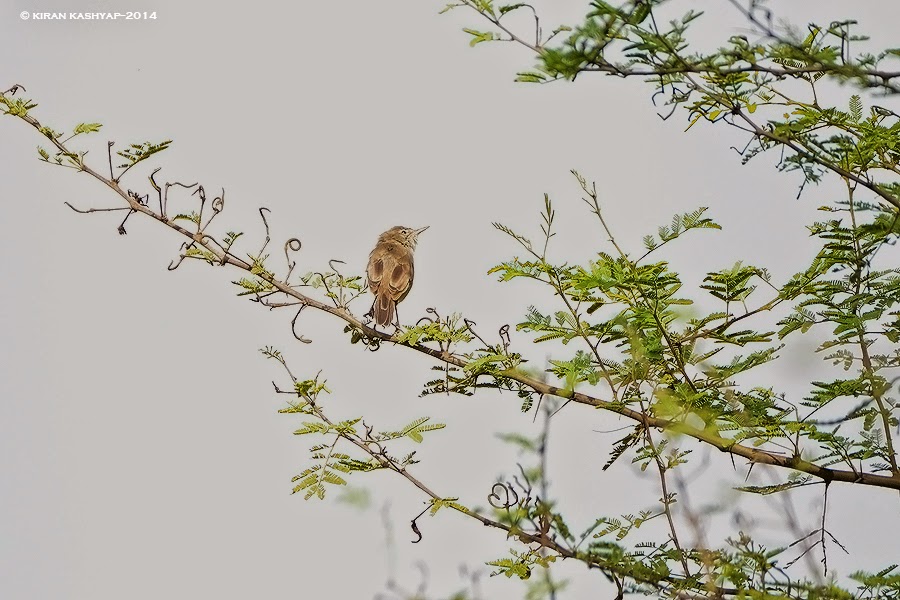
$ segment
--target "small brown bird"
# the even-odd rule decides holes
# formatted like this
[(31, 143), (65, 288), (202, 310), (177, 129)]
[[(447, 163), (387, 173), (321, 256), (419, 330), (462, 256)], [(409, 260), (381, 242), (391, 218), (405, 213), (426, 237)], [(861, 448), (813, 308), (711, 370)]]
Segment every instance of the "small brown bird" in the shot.
[(367, 269), (368, 288), (375, 296), (372, 306), (366, 316), (373, 316), (377, 325), (386, 326), (393, 324), (399, 328), (396, 306), (410, 293), (414, 277), (413, 253), (416, 246), (418, 237), (428, 226), (418, 229), (402, 226), (395, 226), (380, 235), (377, 244), (370, 254)]

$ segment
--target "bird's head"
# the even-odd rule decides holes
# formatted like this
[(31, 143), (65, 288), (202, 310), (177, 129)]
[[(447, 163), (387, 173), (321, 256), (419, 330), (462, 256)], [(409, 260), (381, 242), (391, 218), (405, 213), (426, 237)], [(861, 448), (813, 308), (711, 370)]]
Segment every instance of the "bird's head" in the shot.
[(418, 236), (430, 226), (427, 226), (417, 229), (405, 226), (395, 226), (381, 235), (379, 241), (386, 240), (395, 241), (413, 250), (416, 246)]

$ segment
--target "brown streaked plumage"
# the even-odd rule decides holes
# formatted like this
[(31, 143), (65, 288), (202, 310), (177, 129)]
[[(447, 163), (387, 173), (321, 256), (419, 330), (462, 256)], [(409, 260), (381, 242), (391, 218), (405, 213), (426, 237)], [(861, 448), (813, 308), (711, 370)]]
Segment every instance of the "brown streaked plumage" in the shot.
[(367, 269), (368, 288), (375, 296), (371, 309), (366, 316), (373, 316), (377, 325), (386, 326), (392, 324), (399, 326), (396, 307), (410, 292), (414, 277), (413, 253), (417, 242), (417, 238), (428, 226), (418, 229), (402, 226), (396, 226), (379, 235), (377, 244), (370, 254)]

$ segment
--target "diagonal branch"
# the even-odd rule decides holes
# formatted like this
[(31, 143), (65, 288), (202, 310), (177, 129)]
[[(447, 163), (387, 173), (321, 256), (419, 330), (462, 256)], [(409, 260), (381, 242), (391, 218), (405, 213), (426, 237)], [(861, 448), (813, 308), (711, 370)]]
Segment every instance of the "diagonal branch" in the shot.
[[(602, 58), (599, 53), (586, 64), (579, 67), (577, 72), (599, 72), (623, 78), (637, 77), (655, 79), (682, 75), (693, 89), (707, 95), (748, 125), (749, 129), (740, 126), (732, 120), (725, 120), (731, 125), (752, 134), (755, 139), (766, 140), (789, 148), (806, 160), (868, 189), (894, 207), (900, 210), (900, 198), (883, 185), (871, 179), (849, 171), (840, 164), (821, 156), (797, 141), (777, 134), (750, 118), (738, 102), (698, 82), (697, 78), (723, 77), (744, 73), (764, 74), (776, 78), (822, 75), (832, 75), (838, 77), (855, 77), (868, 87), (881, 89), (892, 94), (900, 93), (900, 71), (884, 71), (845, 64), (828, 64), (818, 61), (812, 66), (775, 66), (753, 62), (747, 65), (720, 65), (707, 59), (684, 58), (679, 50), (671, 46), (663, 35), (654, 29), (653, 33), (658, 41), (667, 47), (667, 51), (678, 64), (651, 65), (649, 69), (631, 64), (619, 65)], [(469, 7), (507, 35), (507, 41), (518, 43), (541, 57), (549, 49), (542, 43), (531, 43), (523, 39), (501, 23), (499, 18), (483, 7), (481, 3), (470, 0), (462, 0), (460, 5)], [(764, 34), (780, 44), (796, 46), (759, 21), (752, 12), (742, 8), (736, 0), (727, 0), (740, 9), (745, 18), (762, 29)], [(603, 47), (620, 38), (607, 33)]]
[[(701, 429), (683, 422), (648, 415), (619, 403), (545, 383), (517, 369), (505, 369), (494, 373), (494, 377), (509, 379), (529, 388), (538, 394), (549, 395), (611, 412), (641, 424), (645, 428), (656, 428), (687, 436), (712, 446), (724, 452), (745, 458), (753, 464), (762, 464), (804, 472), (827, 482), (837, 481), (900, 490), (900, 474), (885, 475), (834, 469), (818, 465), (797, 455), (784, 455), (771, 451), (742, 445), (707, 429)], [(132, 212), (147, 216), (182, 235), (217, 259), (217, 264), (231, 266), (254, 275), (303, 306), (313, 308), (331, 314), (372, 340), (397, 344), (395, 337), (368, 326), (343, 307), (324, 303), (299, 291), (284, 281), (227, 251), (201, 230), (190, 232), (170, 217), (155, 212), (121, 187), (118, 181), (105, 177), (85, 163), (83, 155), (73, 153), (59, 140), (48, 136), (51, 142), (63, 153), (72, 158), (79, 171), (86, 173), (118, 194)], [(469, 364), (464, 358), (447, 350), (433, 348), (421, 343), (401, 345), (449, 365), (464, 368)], [(42, 123), (28, 114), (15, 114), (38, 131), (42, 131)]]
[[(519, 527), (503, 523), (469, 508), (460, 508), (450, 505), (451, 508), (479, 522), (483, 525), (505, 531), (508, 537), (513, 537), (523, 544), (534, 544), (556, 553), (561, 557), (573, 559), (582, 562), (590, 568), (596, 568), (608, 575), (621, 577), (662, 590), (671, 587), (678, 590), (682, 590), (694, 584), (687, 572), (684, 577), (670, 575), (659, 578), (648, 577), (629, 568), (620, 562), (590, 553), (579, 552), (575, 549), (563, 546), (547, 535), (545, 531), (528, 532)], [(434, 502), (441, 502), (447, 496), (440, 496), (421, 480), (411, 473), (407, 467), (399, 464), (389, 457), (379, 443), (374, 443), (366, 436), (338, 427), (312, 398), (304, 397), (309, 408), (316, 417), (326, 424), (335, 435), (335, 442), (330, 446), (332, 450), (339, 439), (345, 439), (378, 463), (380, 467), (398, 474), (421, 491)], [(741, 590), (713, 585), (704, 584), (704, 594), (693, 598), (737, 596)], [(277, 357), (296, 386), (298, 381), (281, 356)], [(293, 394), (294, 392), (282, 390), (275, 385), (276, 393)], [(427, 507), (419, 516), (429, 509)]]

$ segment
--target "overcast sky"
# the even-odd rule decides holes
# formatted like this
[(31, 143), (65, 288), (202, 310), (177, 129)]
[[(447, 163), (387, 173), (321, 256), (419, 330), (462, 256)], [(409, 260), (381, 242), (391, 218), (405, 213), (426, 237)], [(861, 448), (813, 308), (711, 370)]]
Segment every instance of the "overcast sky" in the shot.
[[(245, 232), (249, 252), (263, 239), (257, 208), (268, 206), (275, 248), (294, 235), (304, 241), (298, 270), (319, 270), (334, 257), (359, 274), (378, 234), (392, 225), (431, 226), (419, 241), (415, 289), (401, 308), (408, 323), (429, 307), (462, 312), (488, 331), (519, 320), (528, 304), (551, 301), (526, 284), (499, 284), (485, 271), (519, 250), (490, 224), (495, 220), (534, 234), (545, 191), (555, 199), (560, 227), (557, 256), (584, 260), (606, 247), (597, 223), (588, 218), (570, 168), (596, 181), (619, 239), (631, 249), (674, 214), (706, 205), (725, 233), (706, 233), (666, 255), (690, 277), (747, 258), (783, 277), (801, 268), (810, 248), (803, 226), (836, 189), (823, 185), (796, 201), (797, 176), (777, 174), (767, 157), (744, 166), (728, 147), (743, 141), (720, 128), (696, 127), (686, 134), (684, 120), (661, 122), (649, 100), (650, 88), (638, 82), (581, 76), (576, 83), (533, 86), (512, 83), (515, 72), (532, 66), (527, 50), (504, 43), (469, 48), (461, 27), (481, 25), (472, 13), (437, 14), (443, 2), (415, 0), (286, 3), (267, 0), (229, 5), (215, 1), (7, 0), (0, 12), (0, 89), (19, 82), (40, 105), (32, 114), (58, 131), (93, 120), (105, 124), (87, 156), (102, 168), (106, 142), (175, 141), (155, 164), (169, 181), (198, 182), (227, 194), (220, 226)], [(235, 272), (188, 262), (172, 274), (166, 270), (182, 242), (155, 222), (133, 218), (124, 237), (115, 232), (120, 214), (78, 215), (63, 206), (110, 207), (117, 199), (89, 177), (37, 161), (38, 134), (10, 117), (0, 121), (0, 277), (2, 284), (0, 371), (0, 597), (106, 599), (324, 597), (369, 598), (382, 590), (392, 562), (398, 579), (412, 589), (418, 582), (415, 561), (428, 563), (431, 592), (445, 596), (461, 584), (456, 568), (502, 557), (508, 545), (500, 534), (449, 512), (419, 523), (425, 539), (413, 547), (407, 522), (424, 507), (422, 493), (386, 473), (351, 478), (372, 492), (368, 511), (290, 495), (290, 478), (305, 468), (311, 440), (293, 437), (300, 420), (275, 413), (283, 404), (269, 383), (284, 376), (257, 351), (266, 344), (281, 348), (297, 375), (311, 376), (321, 369), (334, 392), (327, 407), (338, 418), (364, 415), (380, 429), (393, 429), (423, 415), (448, 424), (419, 449), (421, 478), (439, 493), (481, 506), (497, 475), (513, 472), (517, 453), (493, 439), (496, 432), (534, 429), (513, 395), (418, 398), (422, 383), (433, 376), (427, 359), (394, 347), (372, 354), (348, 343), (339, 320), (305, 313), (298, 327), (314, 344), (298, 345), (289, 331), (290, 313), (269, 312), (234, 295)], [(549, 474), (581, 527), (594, 516), (646, 508), (659, 496), (652, 481), (625, 464), (601, 473), (613, 434), (596, 433), (626, 425), (608, 414), (572, 406), (555, 417)], [(900, 530), (895, 493), (835, 486), (831, 527), (853, 555), (830, 557), (844, 575), (857, 566), (885, 567)], [(793, 1), (791, 16), (826, 21), (851, 16), (886, 46), (896, 45), (897, 3), (885, 0), (864, 3)], [(20, 11), (155, 10), (155, 21), (23, 21)], [(567, 598), (607, 597), (607, 583), (599, 574), (566, 564), (559, 573), (577, 578)], [(690, 2), (710, 10), (713, 40), (742, 32), (728, 1)], [(737, 480), (726, 457), (715, 455), (702, 490), (725, 490)], [(587, 2), (564, 1), (544, 11), (546, 27), (582, 15)], [(486, 598), (521, 598), (522, 587), (503, 578), (482, 582)], [(514, 338), (538, 366), (548, 352), (521, 335)], [(380, 509), (389, 501), (395, 550), (388, 552)], [(816, 499), (802, 496), (797, 506), (811, 516)], [(123, 185), (149, 193), (144, 180), (136, 176)], [(783, 375), (811, 373), (801, 360)]]

